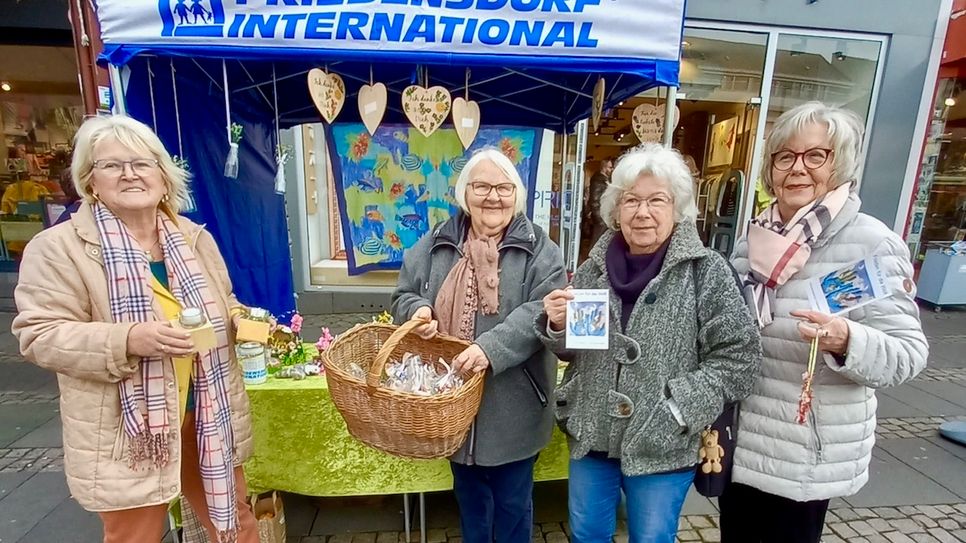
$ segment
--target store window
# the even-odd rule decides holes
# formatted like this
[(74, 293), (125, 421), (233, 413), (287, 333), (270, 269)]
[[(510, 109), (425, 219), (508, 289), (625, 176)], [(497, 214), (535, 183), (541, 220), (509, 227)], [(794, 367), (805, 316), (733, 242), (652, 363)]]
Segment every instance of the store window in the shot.
[(27, 242), (40, 231), (56, 222), (68, 202), (60, 182), (61, 174), (69, 164), (73, 136), (83, 117), (82, 103), (77, 84), (77, 69), (73, 49), (66, 47), (52, 47), (0, 45), (0, 125), (3, 129), (3, 143), (0, 147), (0, 188), (2, 195), (0, 202), (0, 269), (15, 270)]
[(966, 78), (950, 78), (939, 81), (930, 133), (923, 155), (918, 186), (913, 203), (908, 240), (912, 254), (922, 261), (928, 248), (941, 247), (955, 241), (963, 240), (966, 235)]

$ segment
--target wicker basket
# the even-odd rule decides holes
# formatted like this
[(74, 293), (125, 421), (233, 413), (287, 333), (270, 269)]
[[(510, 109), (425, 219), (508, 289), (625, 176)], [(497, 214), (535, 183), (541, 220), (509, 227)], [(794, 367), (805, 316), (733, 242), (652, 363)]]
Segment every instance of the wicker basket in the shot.
[[(406, 352), (420, 355), (423, 360), (436, 362), (440, 357), (448, 362), (467, 347), (470, 343), (443, 335), (428, 341), (408, 333), (424, 322), (411, 320), (400, 326), (374, 323), (358, 325), (338, 337), (322, 355), (328, 386), (333, 402), (345, 420), (350, 434), (372, 447), (397, 456), (425, 459), (442, 458), (452, 455), (463, 443), (479, 408), (483, 390), (484, 375), (480, 372), (468, 378), (455, 392), (429, 397), (392, 390), (381, 386), (384, 367), (390, 357), (398, 359)], [(354, 362), (368, 372), (366, 383), (350, 375), (347, 367)]]

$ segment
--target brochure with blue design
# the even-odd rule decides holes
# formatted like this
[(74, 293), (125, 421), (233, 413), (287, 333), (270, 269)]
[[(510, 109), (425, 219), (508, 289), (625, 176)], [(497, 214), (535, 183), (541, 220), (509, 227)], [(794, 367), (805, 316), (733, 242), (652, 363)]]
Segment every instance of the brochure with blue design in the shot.
[(568, 302), (566, 314), (566, 349), (585, 349), (606, 350), (609, 345), (609, 291), (605, 289), (576, 289), (571, 291), (575, 298)]
[(809, 283), (809, 300), (813, 310), (833, 315), (840, 315), (872, 302), (892, 295), (896, 290), (889, 285), (881, 267), (878, 257), (869, 257), (828, 274), (814, 278)]

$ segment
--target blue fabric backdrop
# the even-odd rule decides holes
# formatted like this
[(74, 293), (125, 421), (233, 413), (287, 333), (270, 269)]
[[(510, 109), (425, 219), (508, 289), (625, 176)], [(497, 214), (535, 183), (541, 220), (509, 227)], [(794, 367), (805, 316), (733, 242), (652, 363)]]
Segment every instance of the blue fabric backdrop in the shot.
[(275, 160), (274, 110), (264, 98), (253, 90), (232, 93), (232, 120), (244, 127), (239, 156), (239, 174), (237, 179), (224, 178), (223, 171), (228, 149), (224, 95), (221, 89), (189, 59), (152, 58), (149, 62), (153, 75), (153, 94), (148, 83), (148, 59), (141, 57), (130, 61), (130, 78), (126, 86), (126, 101), (129, 114), (154, 128), (172, 155), (179, 154), (178, 134), (174, 104), (170, 62), (174, 62), (177, 74), (177, 87), (184, 157), (188, 160), (192, 176), (190, 184), (198, 210), (185, 216), (204, 225), (214, 237), (226, 262), (237, 296), (242, 303), (265, 308), (286, 323), (295, 309), (294, 287), (284, 197), (274, 192)]

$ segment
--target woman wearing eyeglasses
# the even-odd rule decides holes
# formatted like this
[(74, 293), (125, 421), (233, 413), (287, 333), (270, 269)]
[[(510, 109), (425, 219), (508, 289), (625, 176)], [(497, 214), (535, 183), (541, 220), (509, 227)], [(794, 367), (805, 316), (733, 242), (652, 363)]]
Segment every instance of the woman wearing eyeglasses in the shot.
[[(731, 484), (720, 499), (722, 541), (726, 543), (819, 543), (830, 498), (853, 495), (868, 481), (868, 468), (875, 439), (876, 388), (898, 385), (912, 378), (926, 366), (928, 347), (918, 317), (909, 251), (899, 236), (878, 220), (861, 212), (855, 183), (861, 169), (862, 123), (854, 113), (812, 101), (780, 115), (765, 144), (767, 159), (762, 171), (765, 187), (777, 200), (750, 223), (746, 236), (736, 246), (733, 262), (743, 280), (745, 294), (761, 329), (763, 351), (762, 374), (751, 396), (742, 402)], [(869, 257), (876, 257), (894, 295), (834, 316), (814, 310), (808, 296), (810, 282)], [(811, 385), (811, 402), (800, 403), (812, 339), (818, 336), (818, 353)]]
[(456, 183), (455, 194), (460, 210), (455, 216), (432, 229), (406, 254), (392, 302), (392, 313), (397, 320), (421, 319), (427, 322), (414, 332), (431, 339), (438, 332), (474, 342), (451, 362), (457, 371), (487, 372), (481, 407), (464, 445), (450, 458), (463, 538), (466, 543), (530, 542), (533, 523), (532, 504), (533, 469), (537, 453), (550, 442), (552, 428), (552, 409), (548, 404), (556, 379), (556, 359), (544, 347), (533, 331), (532, 323), (541, 306), (543, 296), (567, 283), (561, 252), (544, 231), (525, 217), (527, 195), (521, 179), (512, 162), (497, 149), (485, 149), (474, 154), (463, 168)]
[(717, 418), (726, 403), (746, 397), (757, 376), (761, 353), (758, 331), (749, 314), (726, 259), (702, 245), (695, 225), (696, 209), (691, 173), (678, 152), (651, 143), (622, 156), (601, 199), (601, 217), (609, 229), (599, 240), (573, 278), (574, 289), (607, 289), (610, 293), (609, 350), (567, 350), (564, 330), (567, 304), (574, 297), (570, 289), (555, 290), (546, 297), (534, 331), (569, 364), (555, 400), (557, 421), (570, 438), (569, 521), (574, 543), (603, 543), (612, 541), (622, 492), (626, 497), (629, 538), (632, 543), (674, 543), (682, 506), (693, 480), (700, 447), (700, 432)]
[[(163, 536), (169, 503), (183, 493), (207, 529), (211, 541), (258, 542), (255, 518), (246, 503), (246, 484), (240, 464), (252, 454), (252, 439), (249, 406), (234, 348), (234, 329), (242, 307), (233, 295), (226, 267), (212, 236), (200, 226), (178, 215), (185, 197), (187, 173), (177, 166), (151, 129), (130, 117), (114, 116), (89, 118), (77, 132), (71, 174), (83, 202), (69, 220), (39, 234), (27, 245), (15, 297), (19, 312), (11, 325), (26, 359), (57, 374), (60, 391), (66, 477), (73, 497), (86, 509), (100, 514), (106, 543), (158, 541)], [(198, 353), (186, 332), (168, 323), (188, 308), (198, 308), (215, 329), (216, 348)]]

